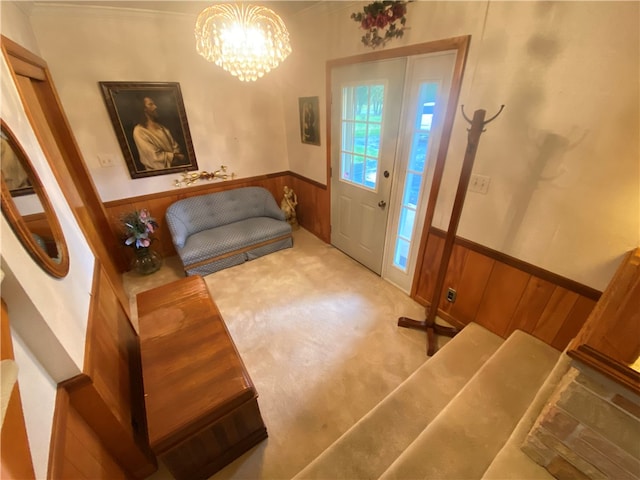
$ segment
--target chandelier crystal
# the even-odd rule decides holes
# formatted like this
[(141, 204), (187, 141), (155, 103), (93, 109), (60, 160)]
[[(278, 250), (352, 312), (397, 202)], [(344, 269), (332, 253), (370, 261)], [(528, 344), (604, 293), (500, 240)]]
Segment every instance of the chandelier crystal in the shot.
[(289, 34), (283, 21), (277, 14), (268, 8), (249, 5), (241, 6), (221, 4), (209, 7), (201, 12), (196, 22), (195, 33), (197, 52), (209, 61), (221, 67), (242, 81), (254, 81), (279, 65), (291, 52)]

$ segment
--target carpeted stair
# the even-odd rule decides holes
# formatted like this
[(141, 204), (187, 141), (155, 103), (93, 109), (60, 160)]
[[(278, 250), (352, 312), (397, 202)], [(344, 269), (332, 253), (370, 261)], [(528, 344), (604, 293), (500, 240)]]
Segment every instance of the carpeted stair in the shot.
[[(465, 479), (481, 479), (513, 434), (523, 416), (530, 410), (530, 416), (534, 416), (534, 407), (529, 408), (532, 403), (538, 404), (544, 400), (533, 401), (560, 357), (560, 352), (527, 334), (517, 330), (505, 341), (482, 327), (472, 323), (425, 363), (410, 377), (295, 477), (299, 479)], [(494, 466), (496, 473), (513, 465)], [(511, 476), (501, 478), (519, 478), (517, 472), (511, 472)]]
[(294, 478), (299, 479), (355, 479), (378, 478), (417, 437), (503, 343), (503, 339), (476, 324), (470, 324), (424, 364), (380, 403)]

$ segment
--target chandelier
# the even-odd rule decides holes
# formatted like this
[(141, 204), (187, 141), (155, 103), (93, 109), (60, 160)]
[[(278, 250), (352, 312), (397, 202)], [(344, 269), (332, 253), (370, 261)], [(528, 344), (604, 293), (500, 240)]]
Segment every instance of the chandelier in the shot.
[(242, 81), (255, 81), (280, 64), (291, 52), (288, 32), (284, 23), (278, 15), (268, 8), (248, 5), (239, 7), (235, 5), (220, 4), (209, 7), (202, 11), (196, 21), (195, 34), (197, 52), (209, 61), (221, 67)]

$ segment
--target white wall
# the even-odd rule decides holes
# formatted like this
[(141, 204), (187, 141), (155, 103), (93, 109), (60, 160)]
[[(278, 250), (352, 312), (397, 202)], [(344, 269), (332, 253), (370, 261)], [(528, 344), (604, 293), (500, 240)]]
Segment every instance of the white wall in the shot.
[[(475, 109), (485, 109), (489, 118), (505, 103), (505, 112), (482, 135), (473, 172), (492, 178), (488, 194), (468, 193), (458, 231), (460, 236), (598, 289), (605, 289), (624, 253), (640, 245), (639, 53), (639, 2), (445, 2), (417, 1), (408, 5), (406, 36), (392, 41), (387, 48), (397, 47), (469, 34), (472, 38), (460, 99), (470, 117)], [(326, 149), (299, 144), (296, 96), (319, 95), (321, 105), (326, 104), (324, 66), (325, 61), (372, 51), (360, 43), (361, 30), (349, 15), (360, 10), (365, 2), (323, 2), (298, 16), (292, 28), (295, 48), (292, 63), (282, 67), (288, 74), (284, 93), (290, 169), (325, 184)], [(440, 228), (447, 229), (465, 149), (467, 123), (457, 114), (434, 224)], [(326, 139), (324, 110), (321, 120), (323, 145)]]
[[(639, 3), (635, 2), (448, 2), (417, 1), (409, 4), (406, 35), (389, 43), (390, 48), (470, 34), (472, 39), (460, 100), (469, 113), (484, 108), (490, 116), (504, 103), (505, 111), (483, 134), (473, 172), (491, 177), (488, 195), (468, 193), (458, 233), (463, 237), (590, 286), (604, 290), (623, 254), (640, 243), (640, 189), (638, 101)], [(211, 170), (224, 163), (242, 177), (289, 169), (321, 183), (326, 183), (325, 61), (372, 51), (360, 43), (361, 29), (349, 16), (363, 7), (364, 2), (321, 2), (288, 19), (294, 51), (283, 65), (255, 84), (242, 84), (195, 54), (192, 29), (195, 17), (75, 7), (35, 7), (31, 20), (44, 57), (48, 61), (66, 111), (103, 201), (171, 189), (173, 175), (130, 180), (97, 85), (99, 80), (178, 81), (181, 85), (200, 169)], [(446, 229), (466, 144), (466, 123), (457, 115), (434, 224)], [(321, 147), (300, 143), (298, 97), (320, 96)], [(102, 152), (119, 156), (117, 167), (99, 168), (96, 156)]]
[[(31, 21), (41, 48), (42, 57), (46, 59), (74, 133), (102, 200), (106, 201), (169, 190), (180, 175), (174, 174), (135, 179), (131, 179), (106, 109), (98, 81), (179, 82), (182, 93), (199, 170), (214, 171), (224, 164), (240, 178), (288, 170), (282, 103), (279, 89), (274, 87), (278, 70), (254, 83), (242, 83), (216, 66), (206, 61), (196, 53), (193, 31), (196, 17), (189, 15), (175, 15), (109, 8), (72, 6), (68, 7), (34, 7)], [(118, 159), (115, 166), (106, 168), (99, 166), (98, 154), (112, 154)]]
[[(45, 478), (57, 382), (67, 379), (80, 373), (83, 367), (86, 330), (93, 274), (94, 258), (68, 205), (56, 181), (23, 108), (16, 88), (3, 56), (0, 65), (0, 115), (16, 136), (46, 188), (50, 200), (60, 222), (70, 255), (69, 275), (62, 279), (53, 278), (38, 267), (23, 247), (3, 216), (0, 221), (0, 254), (4, 278), (1, 292), (8, 309), (16, 358), (20, 370), (18, 380), (20, 386), (27, 429), (37, 478)], [(13, 4), (2, 1), (1, 18), (2, 34), (38, 53), (38, 48), (25, 13)]]

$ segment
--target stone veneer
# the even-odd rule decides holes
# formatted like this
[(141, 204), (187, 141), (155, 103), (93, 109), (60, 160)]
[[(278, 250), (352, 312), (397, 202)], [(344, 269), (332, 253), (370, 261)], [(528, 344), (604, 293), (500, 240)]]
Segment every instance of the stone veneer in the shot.
[(561, 480), (600, 479), (631, 480), (640, 478), (640, 397), (599, 374), (574, 362), (559, 384), (522, 445), (522, 450), (536, 462), (544, 467), (555, 477)]

